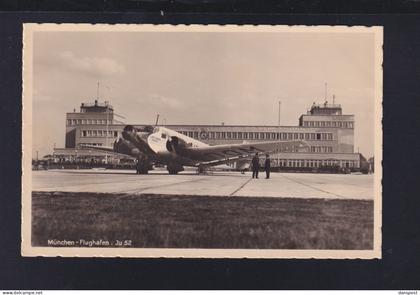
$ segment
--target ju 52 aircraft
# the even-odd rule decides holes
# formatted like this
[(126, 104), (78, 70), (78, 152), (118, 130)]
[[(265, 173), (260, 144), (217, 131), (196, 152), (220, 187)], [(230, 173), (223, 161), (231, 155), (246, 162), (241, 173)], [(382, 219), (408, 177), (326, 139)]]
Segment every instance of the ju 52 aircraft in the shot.
[(146, 126), (137, 128), (131, 125), (127, 125), (123, 130), (122, 137), (117, 138), (112, 147), (103, 147), (87, 145), (83, 145), (84, 148), (99, 150), (123, 156), (129, 156), (138, 159), (138, 172), (146, 175), (153, 165), (166, 165), (169, 174), (175, 174), (184, 170), (184, 166), (197, 167), (199, 173), (203, 173), (207, 167), (236, 162), (240, 170), (240, 166), (244, 167), (248, 166), (253, 155), (258, 152), (264, 154), (269, 154), (277, 152), (290, 152), (308, 148), (308, 144), (303, 141), (272, 141), (245, 143), (214, 145), (212, 146), (165, 127), (161, 126)]

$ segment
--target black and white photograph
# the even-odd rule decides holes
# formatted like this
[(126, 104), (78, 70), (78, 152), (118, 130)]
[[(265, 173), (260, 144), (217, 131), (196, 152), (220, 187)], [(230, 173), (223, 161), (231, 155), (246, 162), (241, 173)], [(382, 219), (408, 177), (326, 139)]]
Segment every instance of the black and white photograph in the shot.
[(381, 258), (382, 154), (382, 27), (312, 26), (154, 25), (25, 24), (23, 40), (22, 183), (22, 256), (256, 258)]

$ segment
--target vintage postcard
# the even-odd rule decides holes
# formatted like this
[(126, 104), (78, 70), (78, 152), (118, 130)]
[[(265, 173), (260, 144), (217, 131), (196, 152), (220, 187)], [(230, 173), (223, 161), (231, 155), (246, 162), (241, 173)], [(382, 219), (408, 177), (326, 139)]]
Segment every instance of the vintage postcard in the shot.
[(288, 258), (381, 258), (382, 161), (382, 27), (312, 26), (156, 25), (25, 24), (23, 37), (22, 256), (117, 257)]

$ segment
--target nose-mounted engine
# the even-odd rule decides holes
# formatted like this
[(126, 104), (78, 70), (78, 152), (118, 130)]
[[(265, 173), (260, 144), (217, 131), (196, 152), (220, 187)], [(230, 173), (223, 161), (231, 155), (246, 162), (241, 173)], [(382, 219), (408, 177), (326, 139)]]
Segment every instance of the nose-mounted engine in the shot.
[(181, 139), (176, 136), (171, 136), (166, 143), (166, 147), (169, 152), (172, 152), (181, 155), (185, 152), (188, 146), (186, 142), (182, 139)]

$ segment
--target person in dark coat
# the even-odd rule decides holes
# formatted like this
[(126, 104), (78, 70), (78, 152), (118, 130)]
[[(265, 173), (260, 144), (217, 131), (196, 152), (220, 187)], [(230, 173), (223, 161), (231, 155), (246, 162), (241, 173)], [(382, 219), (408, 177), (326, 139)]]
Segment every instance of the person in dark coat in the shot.
[(270, 177), (270, 170), (271, 164), (269, 154), (266, 154), (265, 166), (264, 166), (266, 174), (266, 179), (269, 179)]
[(252, 178), (258, 178), (259, 166), (259, 160), (258, 153), (256, 153), (252, 160), (252, 169), (253, 173), (252, 174)]

